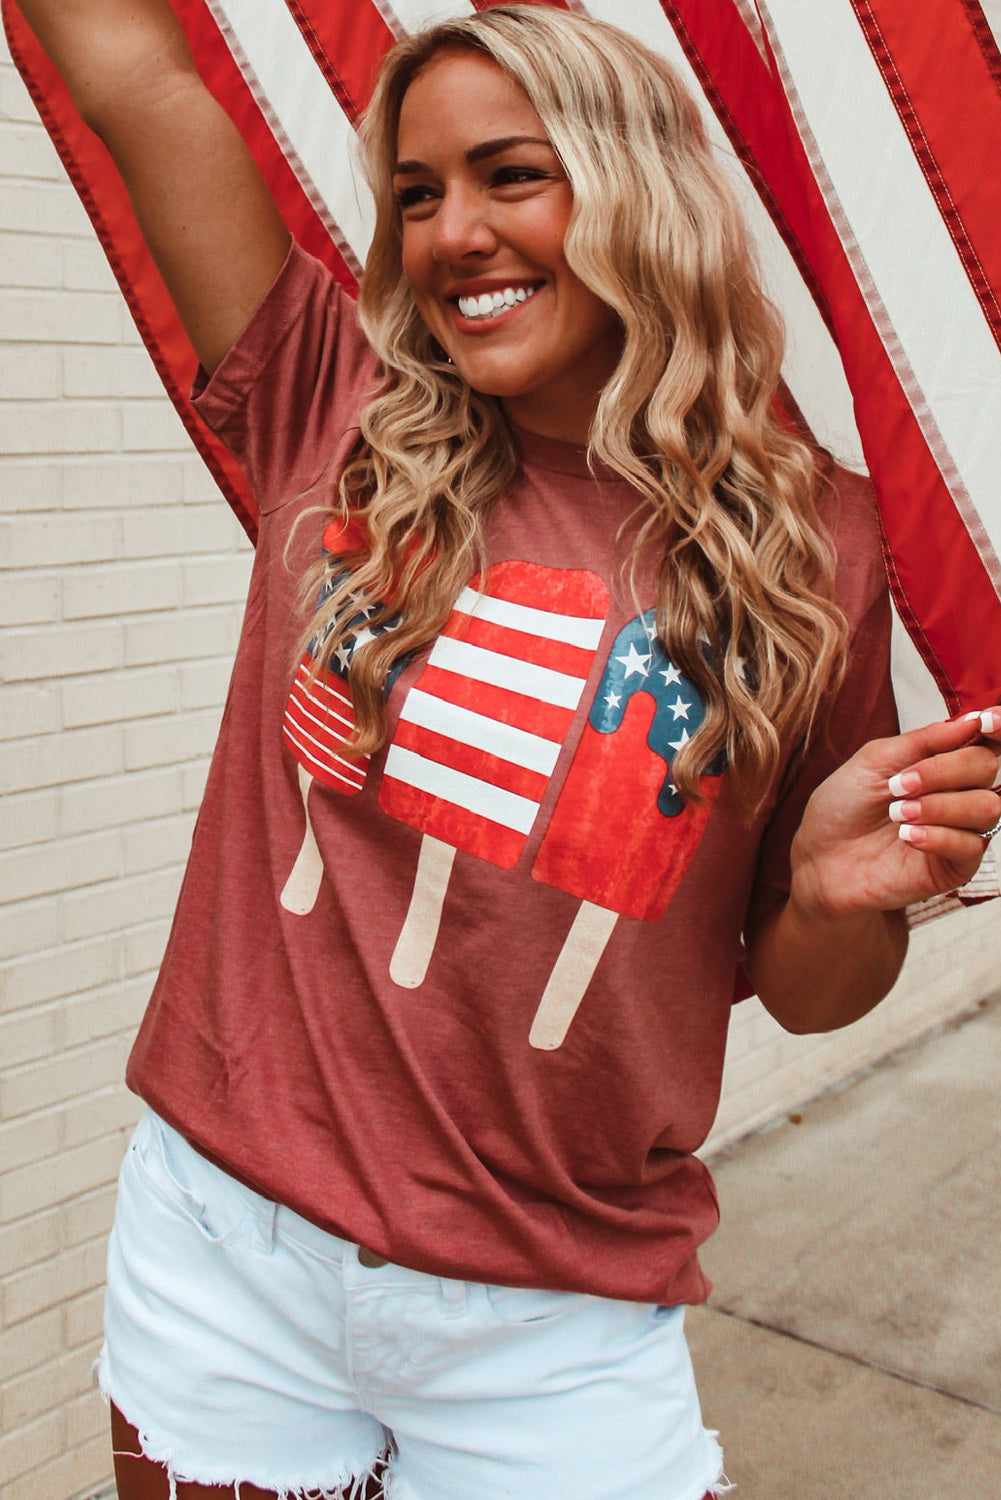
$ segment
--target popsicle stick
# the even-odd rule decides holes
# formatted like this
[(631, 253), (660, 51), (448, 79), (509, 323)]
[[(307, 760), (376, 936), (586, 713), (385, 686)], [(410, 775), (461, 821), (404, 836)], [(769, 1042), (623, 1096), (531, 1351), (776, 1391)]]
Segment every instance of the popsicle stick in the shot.
[(308, 797), (313, 778), (300, 762), (298, 769), (298, 777), (305, 815), (305, 828), (302, 846), (280, 896), (280, 903), (283, 908), (297, 915), (307, 915), (313, 908), (317, 899), (324, 868), (309, 816)]
[(550, 977), (536, 1013), (529, 1036), (530, 1045), (541, 1050), (555, 1050), (562, 1044), (614, 929), (618, 916), (617, 912), (583, 901), (578, 911)]
[(456, 851), (454, 847), (426, 834), (422, 840), (412, 897), (405, 922), (400, 934), (390, 965), (390, 976), (394, 983), (406, 988), (417, 988), (424, 982), (437, 939), (444, 900)]

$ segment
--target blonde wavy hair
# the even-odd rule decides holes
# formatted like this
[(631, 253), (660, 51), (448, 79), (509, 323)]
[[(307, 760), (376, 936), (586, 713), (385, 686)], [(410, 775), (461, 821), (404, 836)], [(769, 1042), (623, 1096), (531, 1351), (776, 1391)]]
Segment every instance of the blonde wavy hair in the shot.
[[(364, 511), (369, 544), (335, 566), (350, 575), (334, 582), (304, 635), (323, 641), (317, 669), (332, 658), (362, 604), (374, 610), (369, 625), (401, 615), (401, 624), (357, 650), (350, 669), (357, 724), (352, 753), (369, 753), (385, 739), (385, 682), (394, 660), (435, 636), (481, 558), (483, 517), (514, 480), (520, 460), (500, 402), (471, 389), (446, 359), (418, 312), (402, 272), (400, 216), (392, 186), (400, 108), (407, 89), (425, 63), (445, 49), (486, 54), (525, 89), (567, 174), (574, 200), (563, 253), (573, 273), (619, 315), (622, 358), (601, 394), (588, 452), (634, 486), (640, 526), (631, 557), (658, 548), (656, 630), (668, 655), (698, 688), (706, 704), (706, 720), (674, 760), (672, 776), (684, 796), (698, 799), (700, 773), (724, 753), (737, 794), (751, 811), (763, 801), (785, 745), (806, 734), (843, 667), (845, 620), (830, 598), (834, 558), (818, 523), (814, 498), (822, 475), (816, 454), (775, 417), (784, 336), (777, 314), (762, 292), (735, 195), (713, 158), (697, 107), (669, 64), (611, 25), (549, 6), (501, 5), (404, 39), (387, 54), (361, 133), (363, 159), (376, 204), (375, 230), (360, 291), (361, 325), (387, 372), (386, 386), (363, 410), (359, 443), (338, 482), (341, 513)], [(304, 583), (312, 602), (324, 576), (317, 570)]]

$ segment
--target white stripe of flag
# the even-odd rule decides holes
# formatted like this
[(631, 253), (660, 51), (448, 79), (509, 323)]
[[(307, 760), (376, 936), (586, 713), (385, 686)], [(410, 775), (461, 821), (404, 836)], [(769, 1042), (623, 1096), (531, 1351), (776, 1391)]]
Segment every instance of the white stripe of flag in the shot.
[(370, 193), (356, 164), (357, 152), (355, 131), (323, 77), (305, 40), (283, 0), (264, 5), (260, 0), (206, 0), (253, 95), (269, 121), (278, 124), (295, 156), (285, 153), (306, 194), (327, 222), (336, 240), (344, 242), (362, 265), (369, 245), (374, 214)]

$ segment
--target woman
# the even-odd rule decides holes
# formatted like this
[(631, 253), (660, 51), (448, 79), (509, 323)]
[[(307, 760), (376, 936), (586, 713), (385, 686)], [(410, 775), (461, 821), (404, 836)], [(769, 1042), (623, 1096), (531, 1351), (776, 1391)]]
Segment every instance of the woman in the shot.
[(886, 674), (888, 615), (876, 528), (860, 485), (828, 485), (814, 456), (772, 417), (782, 340), (755, 280), (739, 217), (709, 154), (695, 108), (666, 66), (620, 32), (557, 10), (501, 7), (401, 44), (385, 64), (363, 135), (379, 215), (358, 310), (289, 239), (235, 131), (199, 83), (171, 11), (159, 0), (32, 0), (23, 8), (121, 168), (142, 226), (205, 369), (197, 406), (245, 466), (262, 509), (260, 545), (229, 700), (164, 964), (129, 1065), (129, 1082), (150, 1106), (124, 1165), (112, 1248), (101, 1384), (111, 1398), (120, 1496), (388, 1495), (400, 1499), (692, 1500), (727, 1489), (715, 1434), (704, 1432), (682, 1330), (683, 1306), (707, 1295), (696, 1252), (718, 1217), (709, 1175), (693, 1155), (714, 1116), (737, 961), (772, 1014), (796, 1031), (833, 1029), (867, 1012), (892, 986), (906, 947), (903, 906), (970, 878), (997, 823), (1000, 710), (898, 736)]

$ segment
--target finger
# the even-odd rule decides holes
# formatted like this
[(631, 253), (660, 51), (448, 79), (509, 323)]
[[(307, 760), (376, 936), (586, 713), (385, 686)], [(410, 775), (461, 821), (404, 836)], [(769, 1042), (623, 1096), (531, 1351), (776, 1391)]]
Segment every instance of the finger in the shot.
[(977, 743), (924, 759), (889, 777), (887, 784), (890, 795), (895, 798), (920, 796), (928, 793), (951, 789), (992, 788), (1001, 783), (1001, 766), (997, 752), (987, 744)]
[(924, 760), (974, 743), (985, 734), (1001, 733), (1001, 708), (975, 712), (953, 719), (938, 721), (899, 735), (872, 743), (869, 747), (874, 770), (882, 763), (888, 778), (904, 774)]
[(995, 706), (986, 710), (981, 711), (977, 710), (961, 716), (959, 722), (968, 723), (977, 722), (982, 735), (990, 737), (1001, 732), (1001, 706)]
[(980, 734), (981, 742), (989, 746), (999, 757), (999, 767), (994, 784), (996, 786), (1001, 785), (1001, 710), (996, 708), (964, 715), (964, 722), (975, 722)]
[(901, 824), (899, 831), (900, 838), (918, 852), (951, 867), (955, 873), (955, 886), (961, 886), (971, 879), (978, 869), (987, 847), (981, 835), (967, 831), (933, 825)]
[(890, 821), (900, 824), (917, 824), (934, 825), (973, 832), (981, 836), (994, 826), (1001, 814), (1001, 797), (988, 789), (933, 794), (916, 799), (904, 799), (891, 802), (889, 809)]

